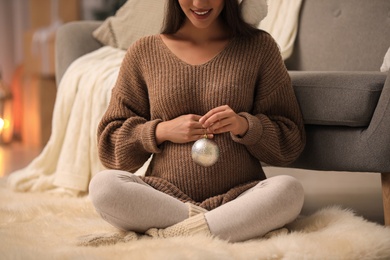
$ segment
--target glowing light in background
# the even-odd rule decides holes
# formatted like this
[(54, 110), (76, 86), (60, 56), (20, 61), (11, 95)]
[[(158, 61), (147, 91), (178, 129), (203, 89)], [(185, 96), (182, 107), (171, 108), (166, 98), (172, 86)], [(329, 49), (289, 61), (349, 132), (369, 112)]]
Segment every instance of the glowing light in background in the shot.
[(1, 117), (0, 120), (0, 134), (5, 127), (5, 119), (4, 121)]

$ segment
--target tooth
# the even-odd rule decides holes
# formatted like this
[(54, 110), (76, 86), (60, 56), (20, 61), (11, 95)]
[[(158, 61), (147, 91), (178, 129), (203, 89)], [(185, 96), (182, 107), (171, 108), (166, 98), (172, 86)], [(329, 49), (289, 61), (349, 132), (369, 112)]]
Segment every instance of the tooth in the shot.
[(199, 12), (193, 11), (198, 15), (204, 15), (208, 13), (210, 11)]

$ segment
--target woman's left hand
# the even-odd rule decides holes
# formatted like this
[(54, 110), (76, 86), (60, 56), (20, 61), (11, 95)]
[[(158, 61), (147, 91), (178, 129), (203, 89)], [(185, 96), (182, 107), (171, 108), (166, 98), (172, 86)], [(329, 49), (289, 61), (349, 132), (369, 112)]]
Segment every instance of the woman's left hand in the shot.
[(227, 105), (222, 105), (224, 106), (217, 107), (211, 110), (202, 117), (201, 117), (199, 121), (203, 126), (205, 128), (210, 132), (216, 134), (224, 133), (226, 132), (230, 132), (235, 135), (243, 136), (247, 131), (249, 126), (247, 120), (243, 117), (239, 115), (235, 112)]

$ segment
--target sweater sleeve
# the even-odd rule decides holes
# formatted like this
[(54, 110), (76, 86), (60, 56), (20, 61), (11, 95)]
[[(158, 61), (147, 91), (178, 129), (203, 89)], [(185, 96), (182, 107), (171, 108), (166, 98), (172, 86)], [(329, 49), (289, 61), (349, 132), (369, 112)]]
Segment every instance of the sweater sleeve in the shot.
[(98, 149), (100, 160), (105, 167), (112, 169), (116, 169), (134, 172), (142, 166), (153, 153), (159, 153), (160, 151), (156, 144), (155, 129), (160, 120), (150, 120), (150, 115), (148, 93), (142, 73), (137, 47), (132, 46), (126, 54), (121, 66), (117, 80), (111, 94), (111, 98), (108, 107), (99, 124), (98, 129)]
[(299, 156), (303, 149), (305, 144), (305, 134), (303, 120), (299, 105), (292, 87), (291, 81), (277, 46), (273, 39), (269, 36), (265, 40), (263, 45), (264, 49), (256, 89), (253, 109), (251, 113), (244, 112), (239, 114), (247, 119), (249, 126), (247, 133), (242, 137), (232, 135), (233, 140), (237, 142), (245, 145), (250, 153), (261, 161), (271, 165), (286, 165), (294, 161)]

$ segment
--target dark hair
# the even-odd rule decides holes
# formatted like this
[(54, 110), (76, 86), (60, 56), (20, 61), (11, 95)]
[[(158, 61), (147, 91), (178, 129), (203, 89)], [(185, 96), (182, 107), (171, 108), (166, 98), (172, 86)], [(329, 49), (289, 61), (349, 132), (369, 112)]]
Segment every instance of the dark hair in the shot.
[[(243, 20), (240, 7), (237, 0), (225, 0), (225, 5), (220, 15), (223, 21), (230, 29), (233, 36), (253, 36), (258, 30), (258, 29), (248, 24)], [(176, 33), (180, 29), (184, 22), (186, 18), (185, 14), (182, 10), (178, 0), (168, 0), (166, 7), (163, 29), (162, 27), (162, 34), (171, 34)]]

